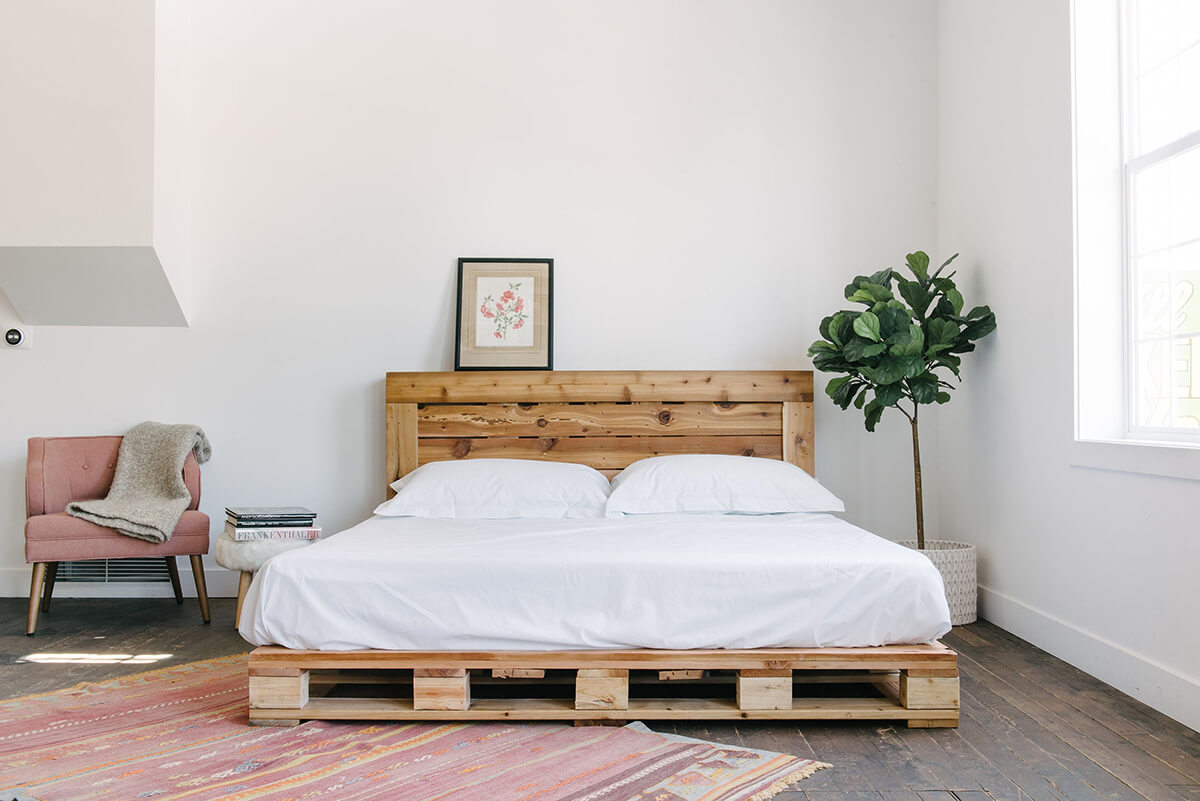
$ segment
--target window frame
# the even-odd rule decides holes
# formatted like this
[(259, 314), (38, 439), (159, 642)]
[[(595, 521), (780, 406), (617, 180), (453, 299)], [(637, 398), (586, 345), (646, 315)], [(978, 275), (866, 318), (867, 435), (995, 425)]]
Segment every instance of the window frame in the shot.
[[(1134, 201), (1134, 180), (1138, 174), (1200, 146), (1200, 128), (1139, 155), (1134, 155), (1138, 121), (1137, 79), (1134, 52), (1137, 33), (1134, 6), (1139, 0), (1119, 0), (1117, 18), (1119, 46), (1118, 55), (1120, 76), (1117, 101), (1120, 109), (1121, 207), (1123, 306), (1122, 380), (1124, 391), (1122, 430), (1124, 441), (1200, 446), (1200, 428), (1141, 425), (1137, 423), (1139, 383), (1137, 346), (1154, 338), (1139, 339), (1137, 221)], [(1184, 338), (1171, 331), (1163, 339), (1173, 348)], [(1169, 243), (1168, 249), (1181, 246)]]
[(1073, 231), (1074, 327), (1073, 423), (1066, 445), (1068, 466), (1200, 481), (1200, 441), (1179, 436), (1186, 429), (1170, 429), (1159, 439), (1151, 431), (1131, 430), (1134, 384), (1131, 358), (1134, 291), (1130, 238), (1126, 232), (1131, 194), (1126, 142), (1128, 97), (1126, 64), (1129, 0), (1071, 0), (1071, 190)]

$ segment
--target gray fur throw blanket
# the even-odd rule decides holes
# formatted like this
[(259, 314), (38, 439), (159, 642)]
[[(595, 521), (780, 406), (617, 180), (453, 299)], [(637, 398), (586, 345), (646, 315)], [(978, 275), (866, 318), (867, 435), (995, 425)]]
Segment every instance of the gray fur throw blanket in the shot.
[(157, 543), (168, 540), (190, 502), (190, 494), (182, 478), (183, 466), (189, 451), (194, 452), (197, 462), (203, 464), (211, 457), (211, 446), (203, 431), (195, 425), (142, 422), (125, 434), (120, 446), (114, 479), (107, 497), (103, 499), (68, 503), (66, 510), (68, 514), (102, 526), (109, 527), (129, 536)]

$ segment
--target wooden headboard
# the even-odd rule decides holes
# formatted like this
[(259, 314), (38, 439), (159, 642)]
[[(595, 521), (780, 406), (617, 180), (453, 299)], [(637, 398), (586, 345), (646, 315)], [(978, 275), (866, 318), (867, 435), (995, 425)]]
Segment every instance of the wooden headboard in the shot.
[(461, 458), (525, 458), (583, 463), (611, 475), (638, 459), (658, 455), (694, 453), (738, 454), (787, 460), (813, 473), (813, 371), (475, 371), (467, 372), (389, 372), (386, 377), (387, 483), (426, 463)]

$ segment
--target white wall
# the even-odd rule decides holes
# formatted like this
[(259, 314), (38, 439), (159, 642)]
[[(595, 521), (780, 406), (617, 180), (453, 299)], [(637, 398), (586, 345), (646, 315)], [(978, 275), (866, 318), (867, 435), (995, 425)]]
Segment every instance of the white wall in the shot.
[(95, 3), (90, 0), (0, 1), (0, 108), (0, 285), (28, 325), (185, 325), (188, 269), (186, 232), (190, 223), (188, 119), (190, 104), (187, 34), (188, 4), (165, 0), (125, 0), (119, 3)]
[[(854, 274), (900, 263), (906, 251), (932, 247), (935, 235), (936, 9), (933, 0), (826, 2), (446, 2), (229, 2), (194, 3), (192, 21), (190, 329), (38, 328), (33, 351), (0, 351), (5, 412), (0, 421), (0, 593), (27, 593), (21, 538), (25, 438), (39, 434), (119, 432), (144, 419), (198, 422), (214, 441), (214, 460), (204, 468), (203, 509), (219, 520), (224, 504), (305, 504), (333, 531), (364, 518), (384, 494), (382, 377), (386, 370), (446, 370), (452, 363), (455, 260), (461, 256), (548, 256), (556, 259), (556, 368), (802, 368), (820, 317), (843, 305), (841, 288)], [(913, 518), (907, 425), (898, 415), (873, 436), (822, 397), (818, 404), (818, 470), (847, 501), (850, 519), (891, 537), (909, 535)], [(936, 493), (932, 485), (926, 502), (936, 534)], [(937, 448), (932, 426), (924, 445)], [(210, 585), (233, 589), (218, 575)]]
[(1196, 482), (1071, 466), (1073, 407), (1073, 333), (1070, 24), (1068, 0), (1021, 0), (1000, 4), (977, 0), (954, 0), (939, 5), (939, 240), (943, 249), (961, 250), (967, 297), (992, 304), (1000, 326), (967, 367), (962, 396), (943, 411), (939, 430), (943, 476), (941, 506), (943, 533), (979, 545), (983, 616), (1193, 727), (1200, 728), (1200, 632), (1194, 574), (1200, 561), (1200, 539), (1195, 531)]
[(153, 242), (154, 250), (185, 318), (190, 311), (192, 194), (191, 189), (191, 139), (193, 94), (192, 87), (191, 4), (174, 0), (155, 0), (154, 58), (155, 62), (154, 98), (153, 207)]
[(118, 3), (82, 3), (77, 0), (0, 0), (0, 96), (4, 101), (0, 127), (0, 242), (4, 245), (65, 246), (129, 245), (149, 243), (151, 236), (155, 10), (153, 0), (128, 0)]

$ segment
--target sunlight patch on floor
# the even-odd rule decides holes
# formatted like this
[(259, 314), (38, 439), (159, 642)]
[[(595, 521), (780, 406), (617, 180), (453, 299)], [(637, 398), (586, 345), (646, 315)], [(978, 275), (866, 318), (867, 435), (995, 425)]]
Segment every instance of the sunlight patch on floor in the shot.
[(149, 664), (171, 658), (173, 654), (109, 654), (87, 653), (36, 653), (23, 656), (20, 661), (47, 664)]

